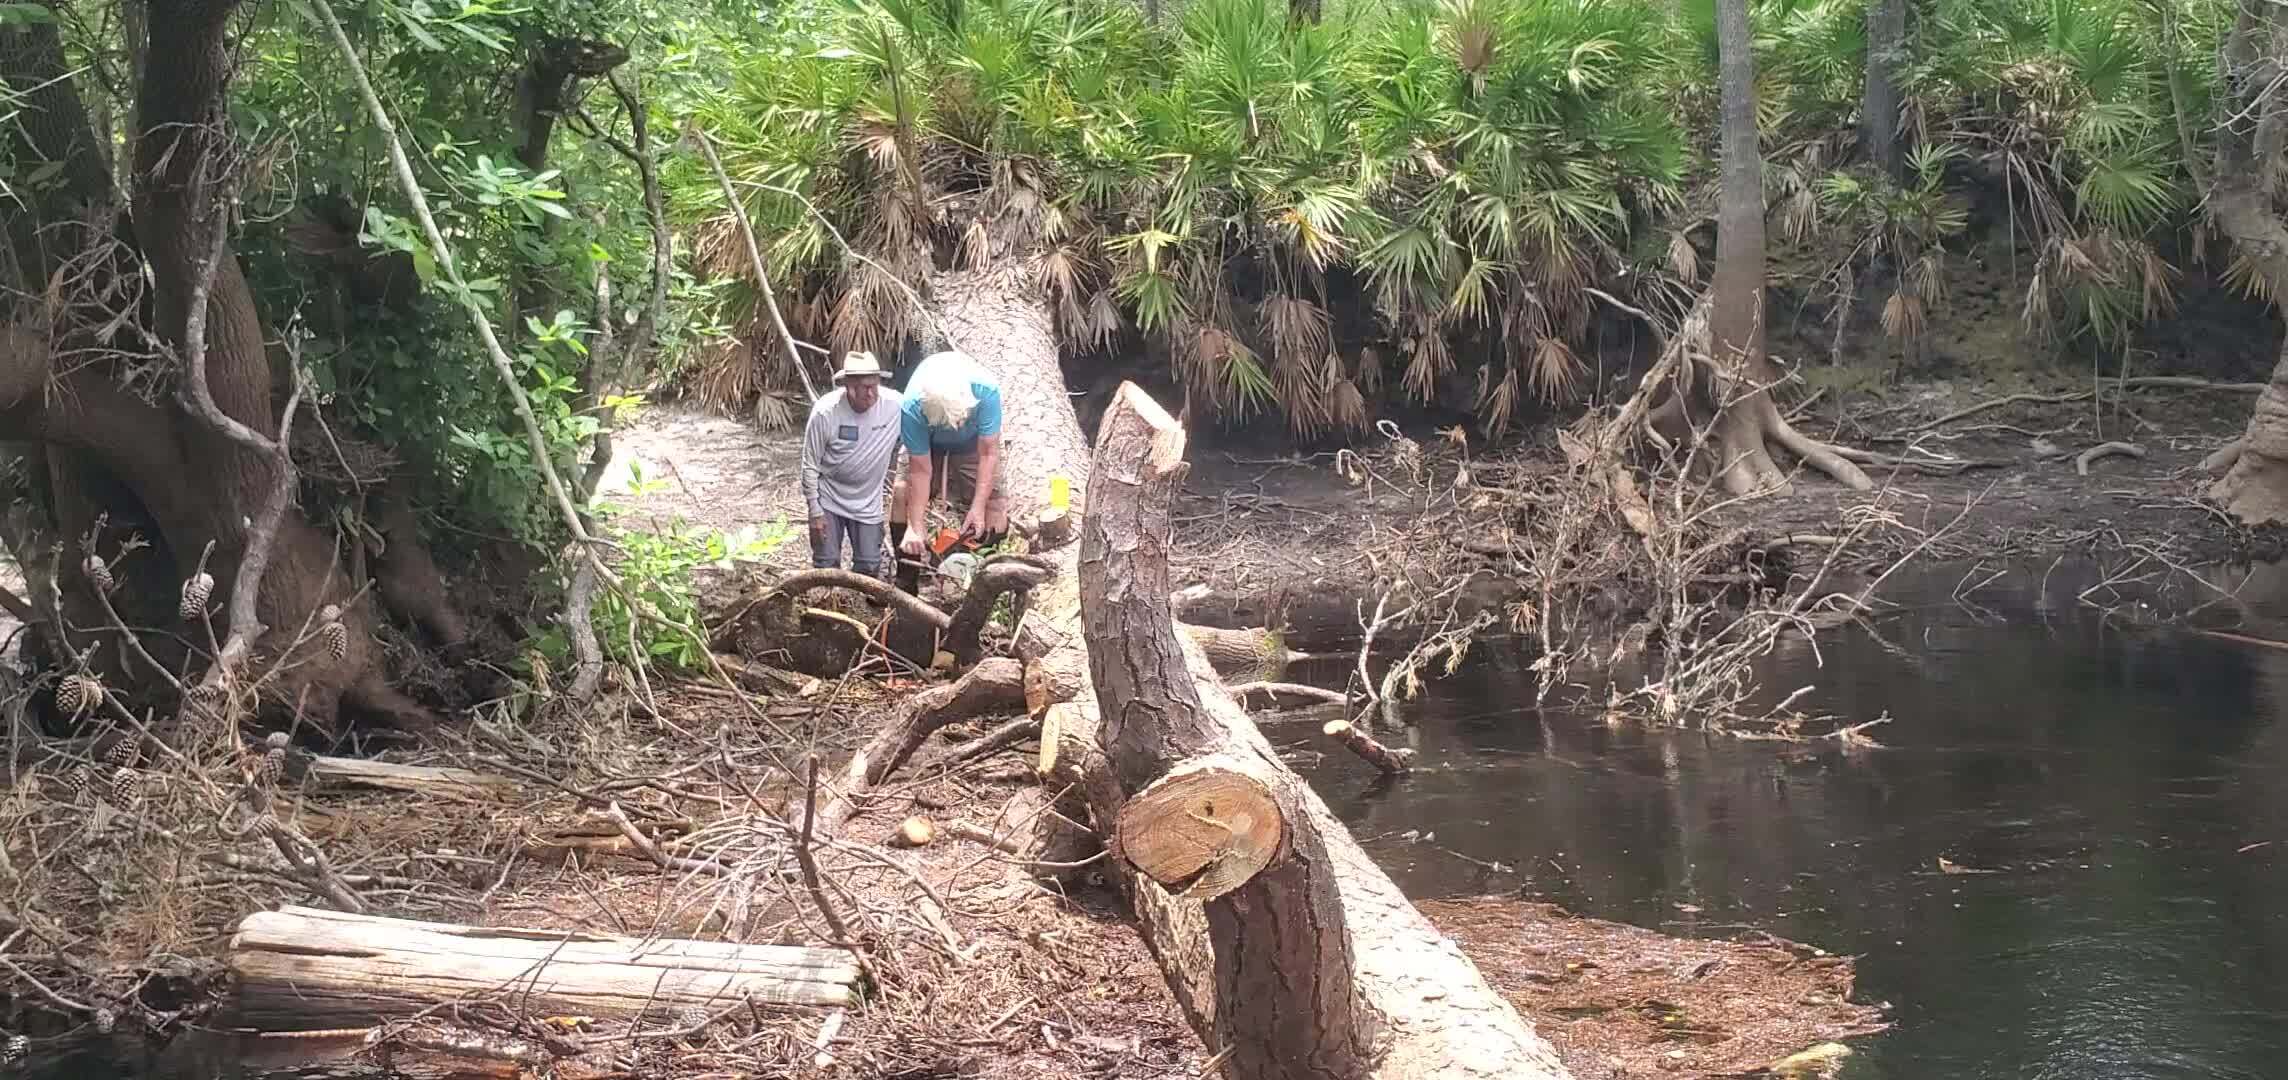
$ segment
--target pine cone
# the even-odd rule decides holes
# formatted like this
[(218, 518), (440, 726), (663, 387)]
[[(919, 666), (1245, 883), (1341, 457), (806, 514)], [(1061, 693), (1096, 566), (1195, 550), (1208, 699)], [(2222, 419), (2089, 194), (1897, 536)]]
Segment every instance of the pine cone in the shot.
[(139, 763), (140, 753), (135, 737), (130, 735), (123, 737), (111, 745), (106, 752), (105, 761), (114, 766), (124, 768), (131, 767)]
[(141, 775), (131, 768), (119, 767), (112, 772), (108, 786), (109, 801), (119, 807), (126, 807), (133, 800), (141, 785)]
[(97, 705), (103, 698), (104, 691), (100, 680), (91, 674), (75, 673), (63, 677), (56, 691), (56, 706), (72, 717), (78, 717)]
[(679, 1008), (676, 1013), (675, 1027), (682, 1029), (700, 1029), (713, 1018), (713, 1013), (704, 1007), (697, 1005), (686, 1005)]
[(9, 1033), (5, 1041), (4, 1048), (0, 1048), (0, 1063), (13, 1064), (21, 1061), (27, 1056), (29, 1045), (28, 1037), (20, 1033)]
[(107, 594), (114, 590), (116, 583), (109, 567), (99, 555), (89, 553), (83, 562), (83, 572), (99, 591)]
[(275, 787), (282, 782), (285, 770), (286, 752), (284, 748), (274, 746), (265, 751), (261, 764), (261, 778), (265, 784)]
[(93, 775), (93, 766), (82, 765), (74, 768), (64, 775), (63, 780), (72, 799), (76, 801), (90, 789)]
[(341, 612), (338, 606), (329, 604), (320, 613), (324, 624), (320, 630), (327, 653), (336, 661), (344, 660), (347, 655), (349, 642), (347, 629), (340, 621)]
[(203, 617), (215, 583), (211, 575), (202, 570), (183, 582), (178, 613), (182, 620), (188, 622), (195, 621)]
[(226, 696), (222, 688), (217, 685), (200, 682), (190, 686), (186, 693), (187, 703), (211, 710), (220, 710)]

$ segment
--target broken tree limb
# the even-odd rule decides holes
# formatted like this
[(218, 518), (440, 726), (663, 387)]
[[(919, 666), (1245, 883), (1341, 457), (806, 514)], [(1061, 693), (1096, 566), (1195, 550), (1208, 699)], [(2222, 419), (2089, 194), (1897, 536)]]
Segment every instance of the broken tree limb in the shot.
[(916, 596), (898, 589), (882, 580), (842, 569), (811, 569), (787, 575), (771, 591), (796, 598), (811, 590), (821, 588), (842, 588), (858, 592), (876, 601), (896, 608), (902, 614), (942, 631), (950, 625), (951, 617)]
[(760, 1005), (843, 1006), (858, 1000), (859, 964), (847, 950), (621, 937), (551, 930), (471, 927), (288, 907), (246, 915), (230, 939), (228, 962), (235, 986), (233, 1023), (263, 1030), (306, 1030), (361, 1026), (463, 999), (498, 993), (546, 1015), (583, 1015), (623, 1019), (690, 1006), (721, 1007), (744, 1000)]
[(1005, 595), (1025, 593), (1045, 582), (1052, 574), (1048, 568), (1028, 561), (997, 560), (987, 563), (970, 584), (961, 604), (950, 620), (945, 635), (945, 648), (954, 656), (956, 667), (965, 669), (978, 663), (983, 656), (982, 632), (999, 600)]
[(948, 766), (965, 764), (1020, 745), (1038, 737), (1040, 733), (1040, 722), (1031, 716), (1021, 716), (1006, 722), (990, 731), (947, 752), (941, 760)]
[(1249, 682), (1230, 686), (1227, 691), (1236, 700), (1244, 701), (1251, 697), (1262, 697), (1276, 707), (1282, 704), (1298, 704), (1306, 706), (1333, 705), (1349, 705), (1351, 698), (1347, 693), (1302, 684), (1278, 682)]
[(1388, 776), (1400, 776), (1410, 771), (1410, 764), (1413, 753), (1410, 749), (1391, 749), (1347, 720), (1331, 720), (1323, 728), (1323, 733), (1335, 739), (1356, 755)]
[(812, 826), (820, 835), (833, 836), (857, 811), (857, 801), (888, 778), (937, 731), (951, 723), (1003, 709), (1016, 709), (1024, 700), (1022, 665), (1012, 659), (996, 658), (980, 663), (951, 684), (931, 688), (908, 698), (888, 724), (844, 766), (833, 785), (833, 795), (820, 810)]
[(2087, 476), (2093, 464), (2098, 461), (2110, 456), (2124, 456), (2136, 459), (2146, 458), (2146, 451), (2142, 446), (2132, 443), (2115, 441), (2104, 443), (2081, 452), (2075, 459), (2075, 464), (2078, 475)]
[[(1308, 786), (1283, 764), (1218, 681), (1197, 642), (1177, 632), (1168, 604), (1169, 503), (1184, 473), (1185, 433), (1140, 387), (1123, 383), (1101, 425), (1081, 541), (1079, 607), (1097, 710), (1073, 709), (1059, 720), (1060, 760), (1080, 772), (1098, 822), (1115, 822), (1123, 865), (1150, 880), (1132, 883), (1144, 930), (1210, 1051), (1224, 1054), (1233, 1074), (1257, 1078), (1565, 1077), (1555, 1054), (1374, 865)], [(1095, 723), (1096, 756), (1071, 737)], [(1195, 901), (1204, 920), (1185, 915)], [(1109, 769), (1109, 782), (1085, 774)]]
[(311, 755), (303, 764), (298, 780), (312, 781), (318, 786), (362, 787), (410, 792), (463, 801), (505, 801), (513, 799), (521, 785), (510, 777), (458, 768), (409, 765), (375, 760)]

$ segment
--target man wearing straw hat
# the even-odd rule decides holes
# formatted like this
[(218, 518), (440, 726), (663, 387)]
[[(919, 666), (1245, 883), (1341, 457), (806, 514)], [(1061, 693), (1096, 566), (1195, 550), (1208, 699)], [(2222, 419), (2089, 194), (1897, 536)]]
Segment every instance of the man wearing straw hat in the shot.
[(872, 352), (858, 351), (847, 354), (842, 367), (832, 375), (837, 388), (824, 395), (811, 407), (801, 458), (802, 485), (808, 511), (813, 567), (840, 568), (844, 538), (850, 540), (852, 569), (862, 575), (883, 579), (885, 482), (901, 438), (901, 398), (897, 391), (882, 387), (882, 368)]

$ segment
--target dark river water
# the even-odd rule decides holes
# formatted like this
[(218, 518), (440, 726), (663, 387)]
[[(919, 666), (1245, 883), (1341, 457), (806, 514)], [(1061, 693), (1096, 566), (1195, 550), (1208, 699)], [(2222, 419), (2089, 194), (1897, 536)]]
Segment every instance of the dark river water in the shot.
[[(1894, 1005), (1895, 1030), (1860, 1042), (1846, 1080), (2112, 1080), (2288, 1077), (2288, 723), (2288, 652), (2127, 624), (2074, 602), (2089, 577), (2053, 573), (2045, 604), (2038, 566), (1978, 592), (1983, 611), (1950, 601), (1963, 568), (1936, 570), (1887, 593), (1906, 607), (1875, 621), (1876, 637), (1852, 631), (1822, 639), (1822, 665), (1801, 645), (1775, 656), (1768, 686), (1818, 686), (1799, 706), (1862, 721), (1887, 712), (1894, 721), (1871, 732), (1887, 748), (1856, 753), (1703, 735), (1610, 729), (1590, 715), (1532, 709), (1533, 675), (1496, 657), (1430, 689), (1412, 737), (1429, 768), (1388, 791), (1371, 792), (1365, 767), (1343, 756), (1323, 756), (1311, 775), (1330, 803), (1412, 896), (1518, 889), (1585, 914), (1686, 934), (1723, 936), (1754, 927), (1860, 957), (1860, 997)], [(1939, 859), (1995, 874), (1942, 874)], [(1515, 868), (1494, 873), (1456, 855)]]
[[(2113, 617), (2075, 601), (2093, 577), (2032, 566), (1978, 590), (1975, 608), (1951, 600), (1965, 568), (1938, 568), (1886, 590), (1902, 606), (1874, 621), (1874, 636), (1854, 629), (1782, 648), (1766, 675), (1782, 691), (1815, 684), (1798, 705), (1855, 720), (1894, 718), (1872, 732), (1886, 747), (1865, 752), (1607, 727), (1589, 713), (1532, 709), (1533, 676), (1499, 649), (1428, 690), (1409, 734), (1424, 766), (1403, 784), (1377, 791), (1360, 762), (1321, 749), (1307, 726), (1276, 726), (1329, 802), (1407, 890), (1417, 896), (1519, 890), (1587, 914), (1685, 934), (1725, 936), (1756, 927), (1860, 958), (1860, 996), (1893, 1005), (1894, 1030), (1859, 1042), (1845, 1080), (2227, 1080), (2288, 1077), (2288, 732), (2288, 653)], [(141, 1077), (186, 1080), (286, 1075), (196, 1052), (132, 1061), (91, 1048), (75, 1060), (50, 1059), (30, 1075), (53, 1078)], [(2215, 604), (2201, 618), (2288, 639), (2275, 610)], [(1938, 859), (1994, 873), (1942, 874)]]

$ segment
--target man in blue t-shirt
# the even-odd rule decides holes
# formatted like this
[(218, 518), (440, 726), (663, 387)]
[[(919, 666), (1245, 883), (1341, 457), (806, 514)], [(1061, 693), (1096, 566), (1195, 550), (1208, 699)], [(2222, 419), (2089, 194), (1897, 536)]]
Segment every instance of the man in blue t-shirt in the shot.
[[(948, 502), (968, 501), (962, 524), (962, 535), (987, 546), (999, 542), (1008, 530), (1008, 505), (1001, 478), (1002, 393), (996, 376), (966, 354), (950, 350), (925, 357), (908, 379), (901, 405), (901, 438), (909, 462), (893, 493), (890, 512), (892, 540), (905, 558), (918, 558), (923, 551), (932, 481), (939, 483)], [(911, 591), (918, 583), (918, 571), (901, 568), (900, 583)]]

